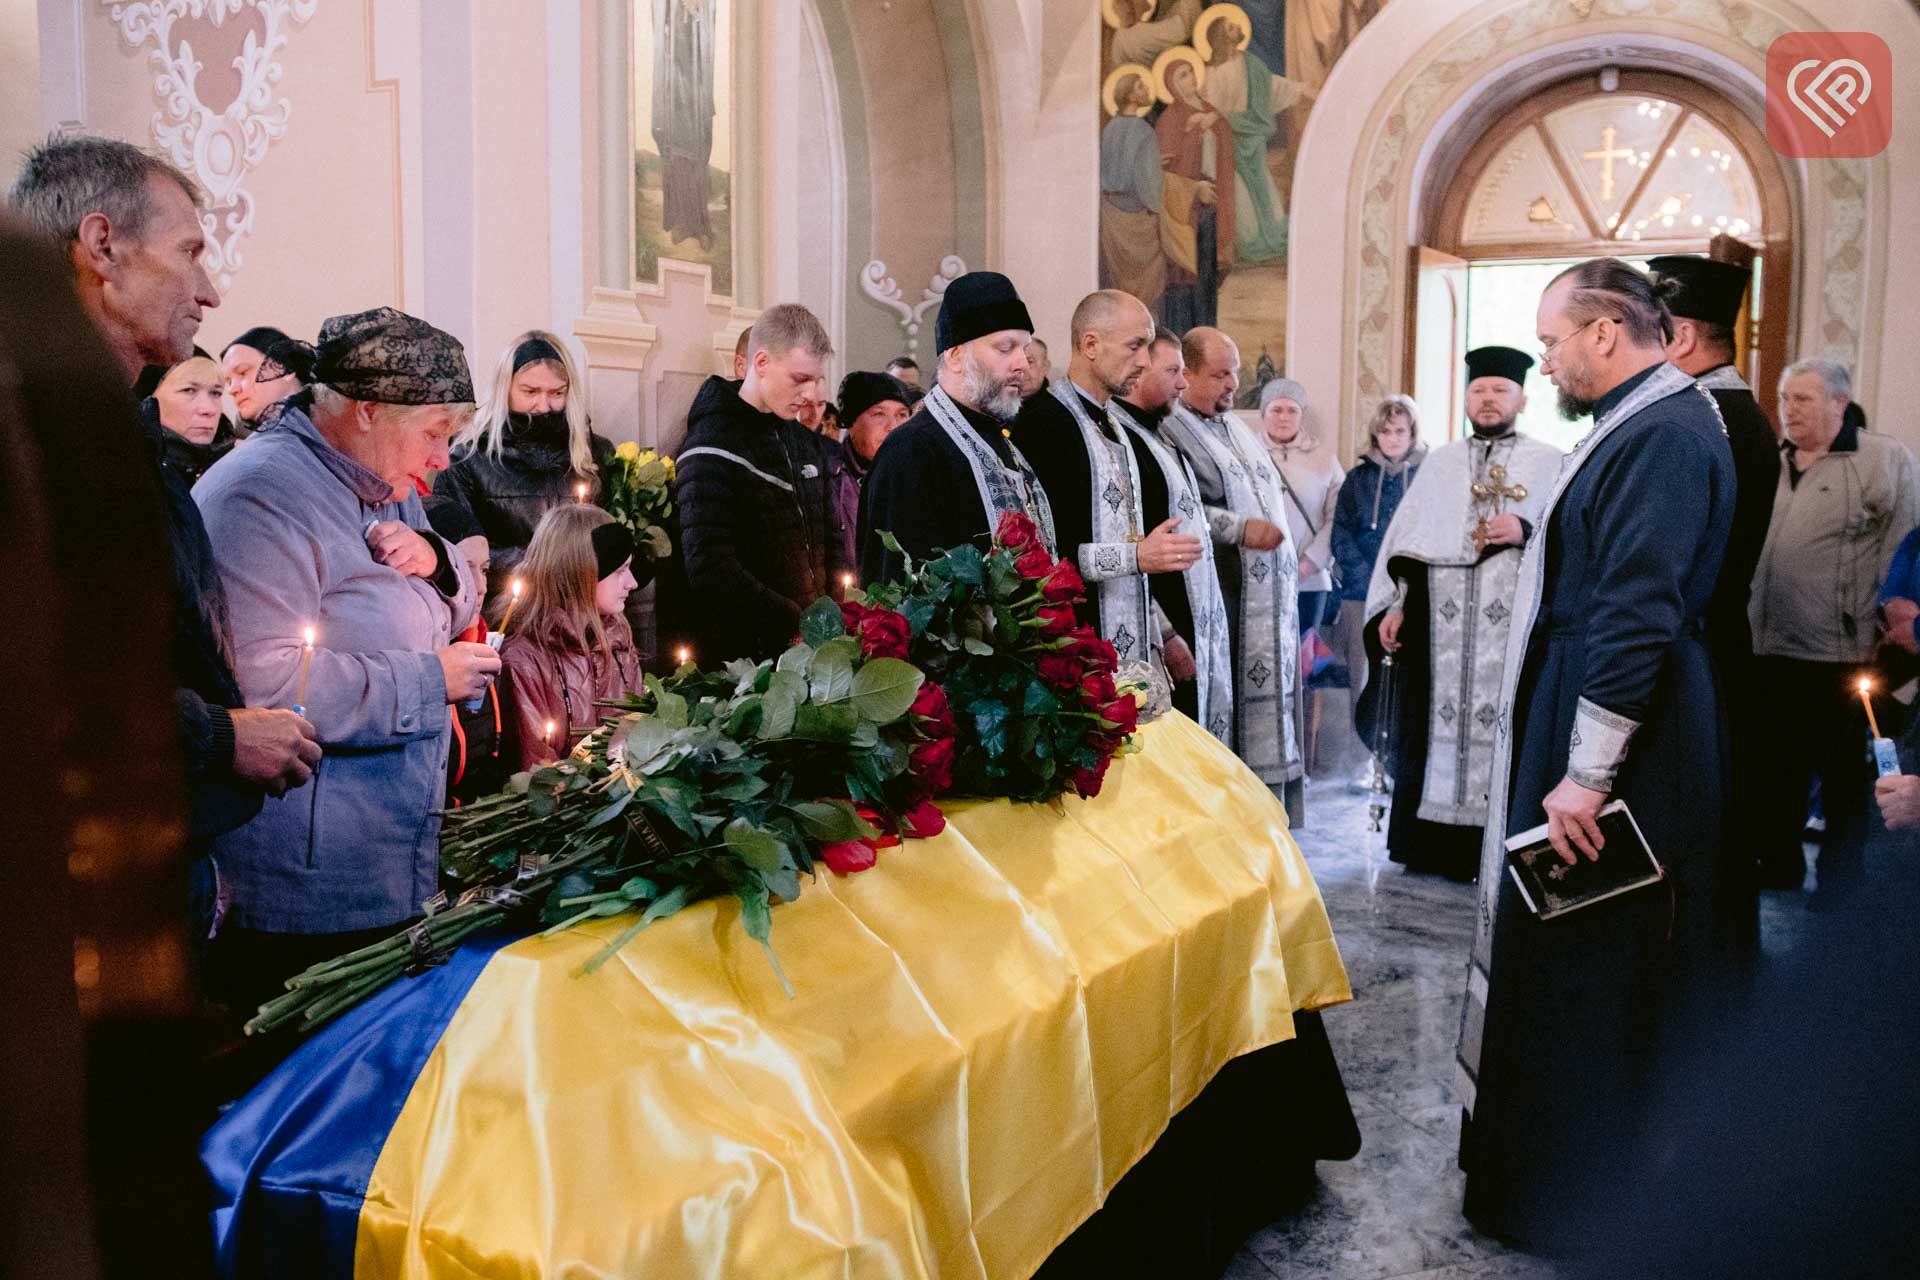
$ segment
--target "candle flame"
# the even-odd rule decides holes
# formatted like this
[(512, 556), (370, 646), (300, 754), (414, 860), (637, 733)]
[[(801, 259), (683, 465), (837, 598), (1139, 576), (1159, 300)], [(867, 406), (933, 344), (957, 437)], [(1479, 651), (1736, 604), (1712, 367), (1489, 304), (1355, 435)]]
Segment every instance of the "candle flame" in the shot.
[(576, 501), (584, 503), (586, 495), (586, 486), (583, 482), (576, 484)]
[(1867, 678), (1863, 677), (1858, 680), (1858, 687), (1861, 693), (1868, 693), (1871, 689), (1871, 681)]
[(686, 646), (679, 646), (676, 651), (677, 662), (681, 665), (685, 665), (689, 663), (691, 659), (691, 650)]
[(314, 646), (316, 639), (316, 631), (313, 626), (309, 625), (304, 628), (304, 643), (306, 647), (310, 649)]
[(854, 587), (854, 575), (850, 572), (841, 574), (843, 589), (850, 590)]
[(517, 577), (511, 580), (510, 588), (511, 594), (516, 601), (521, 596), (523, 588), (521, 580)]
[(553, 735), (556, 727), (556, 722), (551, 720), (546, 721), (545, 727), (544, 736), (550, 739)]

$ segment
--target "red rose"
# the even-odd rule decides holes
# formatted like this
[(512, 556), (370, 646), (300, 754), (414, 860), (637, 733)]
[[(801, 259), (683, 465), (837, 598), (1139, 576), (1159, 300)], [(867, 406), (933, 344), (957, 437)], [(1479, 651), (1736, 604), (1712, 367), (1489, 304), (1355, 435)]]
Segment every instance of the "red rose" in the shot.
[(896, 825), (889, 817), (873, 807), (862, 804), (855, 804), (855, 809), (859, 816), (879, 832), (878, 836), (865, 838), (865, 842), (873, 846), (876, 850), (894, 847), (900, 843)]
[(845, 630), (848, 635), (857, 634), (863, 618), (869, 611), (868, 607), (862, 604), (853, 602), (842, 602), (840, 606)]
[(1103, 708), (1116, 698), (1117, 692), (1113, 677), (1108, 670), (1097, 666), (1086, 669), (1079, 679), (1078, 688), (1083, 700), (1094, 706)]
[(856, 840), (826, 845), (822, 848), (820, 856), (832, 871), (842, 875), (849, 875), (872, 868), (878, 860), (874, 844), (861, 840)]
[(1093, 769), (1076, 770), (1072, 777), (1071, 784), (1076, 793), (1085, 798), (1091, 798), (1100, 793), (1110, 758), (1104, 756)]
[(1077, 569), (1069, 562), (1061, 560), (1041, 584), (1042, 593), (1048, 601), (1058, 603), (1070, 602), (1083, 597), (1085, 593), (1085, 583)]
[(954, 741), (950, 737), (927, 741), (914, 748), (910, 755), (909, 770), (936, 794), (946, 791), (952, 784), (952, 768), (954, 756)]
[(1043, 624), (1042, 629), (1044, 635), (1061, 635), (1072, 629), (1076, 621), (1074, 611), (1068, 605), (1050, 604), (1041, 607), (1037, 612)]
[(930, 738), (951, 738), (954, 732), (954, 724), (950, 706), (942, 686), (928, 681), (922, 685), (909, 711), (909, 716), (924, 735)]
[(1040, 544), (1035, 543), (1026, 548), (1014, 563), (1015, 570), (1023, 578), (1030, 580), (1038, 580), (1047, 577), (1057, 563)]
[(930, 801), (923, 800), (912, 807), (901, 818), (902, 831), (910, 838), (923, 839), (938, 835), (946, 827), (946, 820), (941, 810)]
[(1038, 665), (1038, 673), (1041, 680), (1052, 688), (1063, 691), (1075, 688), (1081, 680), (1081, 667), (1072, 657), (1058, 653), (1041, 656)]
[(1069, 633), (1068, 642), (1060, 651), (1090, 668), (1101, 667), (1111, 669), (1117, 666), (1117, 654), (1113, 646), (1088, 627), (1079, 627)]
[(1100, 713), (1104, 720), (1114, 725), (1118, 734), (1130, 734), (1136, 726), (1138, 709), (1137, 702), (1131, 694), (1116, 697), (1102, 707)]
[(1037, 528), (1031, 518), (1021, 512), (1004, 512), (1000, 516), (993, 539), (1001, 545), (1017, 552), (1037, 542)]
[(904, 615), (885, 609), (873, 608), (867, 610), (859, 620), (855, 629), (867, 658), (887, 657), (901, 659), (907, 658), (911, 636), (910, 626)]

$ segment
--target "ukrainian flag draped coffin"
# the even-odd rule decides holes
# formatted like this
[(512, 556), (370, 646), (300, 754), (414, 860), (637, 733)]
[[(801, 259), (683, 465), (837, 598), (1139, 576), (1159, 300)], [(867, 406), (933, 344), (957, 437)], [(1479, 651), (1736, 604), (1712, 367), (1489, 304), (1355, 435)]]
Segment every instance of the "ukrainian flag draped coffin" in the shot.
[(1293, 1037), (1292, 1015), (1352, 998), (1320, 896), (1269, 790), (1193, 722), (1174, 714), (1140, 731), (1143, 752), (1117, 760), (1101, 796), (1052, 807), (994, 801), (951, 804), (945, 833), (884, 852), (876, 870), (843, 879), (829, 874), (775, 914), (774, 943), (797, 994), (789, 1000), (731, 900), (704, 902), (650, 928), (590, 977), (579, 966), (629, 921), (611, 919), (558, 936), (467, 945), (445, 966), (399, 983), (314, 1037), (220, 1121), (203, 1143), (226, 1275), (468, 1277), (653, 1276), (1028, 1277), (1231, 1057)]

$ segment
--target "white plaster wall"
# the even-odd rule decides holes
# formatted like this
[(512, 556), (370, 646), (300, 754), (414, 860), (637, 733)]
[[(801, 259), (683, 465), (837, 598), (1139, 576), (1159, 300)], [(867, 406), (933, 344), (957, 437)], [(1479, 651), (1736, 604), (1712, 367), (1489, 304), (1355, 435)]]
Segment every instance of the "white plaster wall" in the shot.
[(45, 136), (42, 119), (40, 60), (40, 19), (37, 5), (23, 0), (9, 0), (0, 6), (0, 186), (17, 167), (22, 152)]

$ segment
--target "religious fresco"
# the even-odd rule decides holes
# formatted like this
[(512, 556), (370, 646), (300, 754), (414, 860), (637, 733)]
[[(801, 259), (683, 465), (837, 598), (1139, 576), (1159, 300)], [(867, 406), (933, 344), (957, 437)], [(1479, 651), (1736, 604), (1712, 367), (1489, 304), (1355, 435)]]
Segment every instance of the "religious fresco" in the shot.
[(1251, 408), (1265, 382), (1284, 373), (1287, 301), (1288, 218), (1295, 154), (1312, 105), (1338, 57), (1387, 0), (1261, 0), (1208, 4), (1201, 0), (1101, 0), (1104, 20), (1100, 152), (1102, 198), (1100, 232), (1101, 286), (1127, 290), (1145, 301), (1162, 327), (1179, 333), (1200, 324), (1220, 326), (1234, 338), (1242, 353), (1240, 404)]
[(660, 259), (702, 263), (712, 268), (714, 294), (733, 293), (733, 225), (732, 0), (635, 0), (633, 7), (632, 101), (633, 105), (635, 281), (656, 284)]

